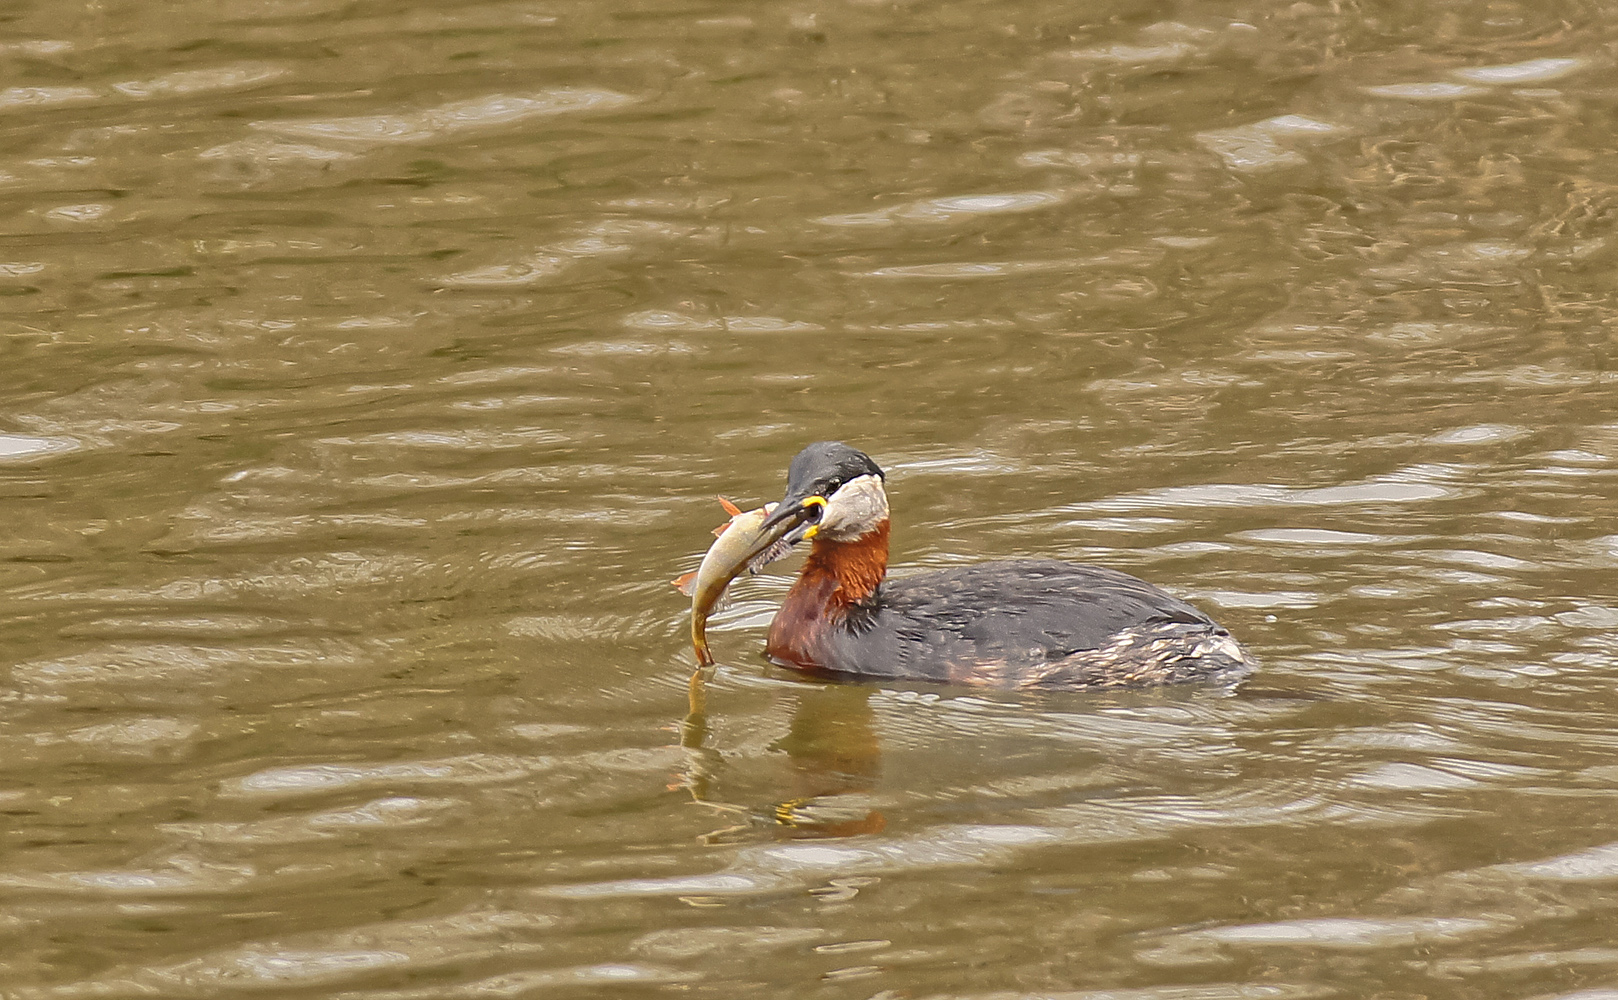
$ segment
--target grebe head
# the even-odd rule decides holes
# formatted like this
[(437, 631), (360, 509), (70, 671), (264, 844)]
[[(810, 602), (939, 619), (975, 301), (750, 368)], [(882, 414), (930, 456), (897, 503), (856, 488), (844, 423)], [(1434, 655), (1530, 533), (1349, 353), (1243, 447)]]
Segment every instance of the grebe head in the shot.
[(869, 456), (840, 442), (818, 442), (803, 449), (789, 465), (786, 495), (765, 523), (766, 527), (791, 525), (784, 537), (791, 542), (819, 538), (834, 542), (851, 542), (887, 523), (889, 512), (884, 486), (885, 474)]
[(864, 539), (873, 552), (869, 559), (879, 581), (886, 564), (888, 505), (883, 485), (884, 473), (867, 455), (838, 442), (819, 442), (804, 449), (790, 464), (786, 498), (731, 551), (727, 551), (723, 561), (710, 568), (705, 557), (702, 575), (726, 583), (746, 568), (756, 572), (764, 565), (784, 557), (792, 546), (807, 539), (839, 546)]

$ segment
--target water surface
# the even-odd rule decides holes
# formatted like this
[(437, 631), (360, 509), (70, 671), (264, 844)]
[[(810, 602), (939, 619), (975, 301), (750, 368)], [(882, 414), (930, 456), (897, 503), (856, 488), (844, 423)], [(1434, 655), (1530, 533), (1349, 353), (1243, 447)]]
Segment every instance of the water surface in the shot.
[[(385, 1000), (534, 996), (1046, 997), (1211, 1000), (1329, 996), (1582, 998), (1618, 995), (1612, 888), (1618, 881), (1618, 384), (1611, 372), (1618, 202), (1612, 5), (1481, 0), (1428, 5), (918, 2), (405, 4), (275, 0), (263, 3), (11, 4), (0, 41), (0, 644), (0, 803), (9, 819), (0, 874), (0, 993), (23, 999), (276, 996)], [(1018, 553), (1092, 561), (1150, 578), (1220, 617), (1264, 663), (1244, 687), (1074, 696), (806, 683), (761, 661), (763, 630), (790, 577), (743, 580), (711, 638), (721, 658), (704, 730), (681, 737), (691, 656), (673, 577), (696, 566), (724, 494), (747, 506), (779, 497), (786, 463), (805, 442), (835, 436), (866, 448), (890, 473), (896, 574)]]

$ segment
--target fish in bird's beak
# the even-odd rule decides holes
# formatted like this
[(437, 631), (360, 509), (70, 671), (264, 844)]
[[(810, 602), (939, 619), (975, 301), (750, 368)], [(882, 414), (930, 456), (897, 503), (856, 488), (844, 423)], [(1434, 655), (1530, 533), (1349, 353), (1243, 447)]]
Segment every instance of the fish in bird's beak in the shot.
[[(692, 598), (691, 630), (693, 646), (703, 666), (714, 663), (705, 639), (705, 622), (718, 604), (730, 582), (744, 571), (758, 572), (764, 566), (785, 556), (796, 538), (790, 538), (802, 524), (802, 520), (790, 517), (776, 521), (772, 516), (778, 505), (771, 504), (751, 511), (734, 513), (730, 521), (717, 535), (696, 572), (675, 581), (680, 590)], [(727, 504), (727, 510), (735, 509)]]
[[(703, 666), (713, 664), (704, 636), (705, 622), (731, 580), (745, 570), (754, 572), (783, 557), (795, 544), (819, 536), (832, 496), (840, 497), (841, 509), (833, 512), (837, 525), (823, 524), (828, 531), (859, 536), (864, 520), (887, 519), (887, 503), (881, 487), (883, 472), (867, 455), (838, 442), (825, 441), (808, 445), (793, 459), (788, 468), (786, 497), (779, 503), (734, 515), (704, 558), (695, 575), (675, 582), (692, 597), (692, 641)], [(862, 485), (845, 494), (851, 484)]]

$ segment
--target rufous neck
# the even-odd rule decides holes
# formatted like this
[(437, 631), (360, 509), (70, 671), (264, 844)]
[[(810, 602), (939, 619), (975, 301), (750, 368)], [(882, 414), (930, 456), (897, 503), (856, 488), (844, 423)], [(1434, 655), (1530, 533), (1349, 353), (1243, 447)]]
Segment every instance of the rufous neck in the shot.
[(885, 575), (889, 549), (889, 520), (883, 519), (872, 530), (852, 541), (839, 541), (818, 537), (814, 539), (811, 552), (800, 574), (800, 581), (819, 580), (836, 581), (829, 597), (829, 603), (847, 605), (864, 600), (874, 593)]

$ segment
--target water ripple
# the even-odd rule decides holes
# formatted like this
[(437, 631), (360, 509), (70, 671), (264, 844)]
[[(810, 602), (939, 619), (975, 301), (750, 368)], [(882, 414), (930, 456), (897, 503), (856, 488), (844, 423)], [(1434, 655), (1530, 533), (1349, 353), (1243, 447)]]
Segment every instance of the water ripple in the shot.
[(610, 90), (581, 88), (560, 88), (523, 94), (493, 94), (410, 112), (337, 118), (265, 120), (250, 122), (250, 127), (293, 137), (341, 141), (367, 145), (426, 143), (446, 138), (465, 131), (511, 125), (539, 117), (570, 113), (617, 110), (635, 103), (637, 98)]
[(1303, 947), (1338, 950), (1363, 950), (1393, 947), (1430, 946), (1461, 941), (1484, 934), (1507, 931), (1511, 925), (1484, 919), (1446, 917), (1358, 917), (1350, 918), (1320, 918), (1270, 923), (1225, 926), (1171, 936), (1140, 951), (1140, 960), (1156, 965), (1179, 966), (1228, 960), (1226, 948)]
[(1325, 141), (1346, 134), (1349, 130), (1342, 126), (1297, 115), (1284, 115), (1243, 126), (1197, 133), (1197, 142), (1221, 158), (1230, 169), (1242, 172), (1258, 172), (1306, 163), (1307, 158), (1289, 145)]
[(912, 222), (946, 224), (980, 217), (1029, 213), (1059, 206), (1071, 200), (1076, 192), (1059, 190), (1032, 190), (1004, 193), (959, 195), (909, 202), (872, 212), (824, 216), (812, 221), (831, 226), (865, 226)]
[(339, 837), (366, 837), (440, 821), (449, 811), (466, 808), (466, 803), (460, 799), (389, 796), (355, 806), (302, 815), (281, 817), (249, 822), (201, 822), (160, 824), (161, 831), (184, 840), (224, 844), (288, 844)]
[(77, 450), (79, 442), (66, 438), (37, 437), (15, 434), (0, 434), (0, 461), (31, 459)]
[(511, 911), (488, 911), (409, 921), (398, 921), (352, 927), (334, 932), (313, 932), (218, 950), (184, 961), (122, 970), (80, 982), (34, 989), (17, 995), (32, 1000), (65, 1000), (121, 994), (205, 997), (262, 991), (364, 985), (379, 973), (418, 972), (537, 953), (542, 946), (528, 937), (554, 925), (552, 917)]
[(1458, 68), (1451, 71), (1451, 75), (1469, 82), (1494, 85), (1515, 85), (1546, 82), (1569, 75), (1586, 67), (1587, 60), (1576, 58), (1541, 58), (1517, 63)]
[(521, 757), (487, 754), (473, 754), (455, 758), (367, 764), (316, 764), (268, 769), (222, 783), (221, 794), (228, 797), (259, 798), (283, 798), (406, 785), (473, 785), (508, 782), (553, 769), (556, 761), (543, 757)]

